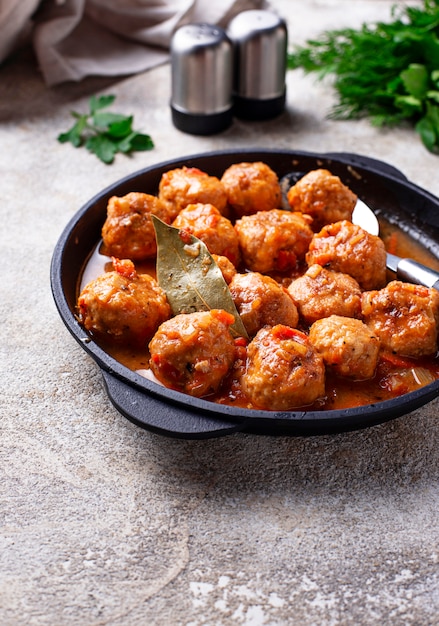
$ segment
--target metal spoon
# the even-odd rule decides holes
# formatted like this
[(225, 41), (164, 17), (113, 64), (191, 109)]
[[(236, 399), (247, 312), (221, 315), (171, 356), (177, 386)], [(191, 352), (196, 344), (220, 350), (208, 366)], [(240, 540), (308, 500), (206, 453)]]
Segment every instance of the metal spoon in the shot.
[[(406, 258), (401, 258), (388, 252), (386, 262), (387, 268), (396, 273), (398, 279), (432, 288), (439, 290), (439, 272), (432, 269), (414, 260)], [(377, 218), (371, 209), (362, 200), (358, 199), (352, 215), (352, 222), (365, 230), (371, 234), (375, 235), (379, 235), (379, 223)], [(304, 175), (293, 172), (284, 176), (280, 181), (283, 199), (282, 201), (284, 209), (291, 210), (287, 200), (287, 195), (288, 189), (300, 179)]]
[[(401, 258), (393, 254), (387, 253), (387, 268), (396, 273), (397, 278), (405, 281), (422, 285), (439, 290), (439, 272), (432, 269), (412, 259), (406, 258)], [(371, 234), (375, 235), (379, 235), (379, 226), (378, 219), (370, 208), (362, 200), (358, 199), (352, 217), (352, 222), (365, 230)]]

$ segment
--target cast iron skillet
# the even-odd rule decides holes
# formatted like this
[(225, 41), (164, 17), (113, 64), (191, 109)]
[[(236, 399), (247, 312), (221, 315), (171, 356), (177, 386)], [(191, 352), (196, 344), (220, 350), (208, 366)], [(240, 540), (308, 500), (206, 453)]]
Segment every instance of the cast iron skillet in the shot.
[(394, 399), (356, 408), (342, 410), (274, 412), (218, 405), (203, 399), (191, 398), (185, 394), (164, 388), (121, 365), (96, 344), (78, 323), (75, 314), (78, 284), (85, 263), (100, 238), (101, 229), (106, 216), (107, 200), (113, 195), (121, 196), (133, 190), (156, 194), (162, 172), (183, 166), (196, 167), (219, 177), (230, 164), (245, 161), (264, 161), (281, 176), (291, 171), (304, 172), (323, 167), (338, 175), (349, 186), (376, 212), (408, 232), (439, 258), (439, 199), (410, 182), (397, 170), (382, 162), (358, 155), (336, 153), (319, 155), (303, 152), (258, 149), (214, 152), (190, 156), (166, 162), (138, 171), (103, 190), (82, 207), (65, 228), (54, 250), (51, 267), (51, 285), (56, 306), (68, 330), (101, 369), (108, 395), (115, 407), (127, 418), (139, 426), (166, 435), (181, 438), (209, 438), (239, 431), (269, 435), (318, 435), (353, 430), (377, 424), (403, 415), (425, 404), (439, 395), (439, 381)]

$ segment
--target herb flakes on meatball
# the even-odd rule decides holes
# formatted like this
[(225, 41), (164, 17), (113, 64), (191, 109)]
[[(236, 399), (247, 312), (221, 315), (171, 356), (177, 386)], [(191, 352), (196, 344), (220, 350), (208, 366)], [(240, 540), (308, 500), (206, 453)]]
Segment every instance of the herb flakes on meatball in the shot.
[(320, 231), (314, 235), (309, 246), (309, 250), (305, 257), (309, 266), (316, 263), (328, 269), (348, 274), (356, 279), (362, 290), (381, 289), (386, 283), (386, 250), (383, 242), (377, 235), (372, 235), (360, 227), (346, 220), (324, 226)]
[(187, 206), (191, 204), (212, 204), (224, 215), (228, 215), (227, 195), (223, 184), (216, 176), (212, 176), (197, 168), (184, 166), (181, 168), (176, 168), (163, 173), (159, 185), (159, 191), (158, 196), (171, 213), (172, 219), (175, 219), (179, 212)]
[(225, 170), (221, 179), (227, 194), (228, 202), (236, 218), (256, 213), (259, 211), (266, 211), (277, 208), (280, 208), (282, 199), (281, 189), (277, 174), (266, 164), (262, 162), (244, 162), (233, 164)]
[(229, 219), (223, 216), (217, 208), (211, 204), (191, 204), (182, 209), (172, 224), (176, 228), (183, 229), (199, 239), (205, 244), (211, 254), (214, 254), (227, 257), (236, 267), (239, 263), (240, 259), (240, 251), (238, 237), (237, 233)]
[(141, 261), (154, 258), (157, 251), (155, 232), (151, 218), (151, 213), (169, 225), (173, 216), (158, 198), (148, 194), (136, 192), (132, 192), (122, 197), (114, 196), (110, 198), (107, 208), (107, 217), (102, 229), (102, 235), (105, 254), (121, 259), (129, 259), (133, 261)]
[(298, 322), (298, 313), (297, 308), (287, 290), (272, 278), (255, 272), (236, 274), (229, 285), (232, 298), (249, 336), (253, 336), (264, 326), (274, 326), (278, 324), (282, 324), (292, 327), (296, 327)]
[(305, 274), (292, 281), (288, 288), (290, 294), (298, 309), (302, 319), (308, 326), (322, 318), (327, 317), (332, 314), (355, 318), (361, 318), (361, 290), (357, 281), (347, 274), (326, 269), (318, 264), (314, 264), (309, 267)]
[(438, 347), (439, 309), (439, 292), (433, 289), (396, 280), (390, 282), (384, 289), (366, 292), (362, 294), (362, 312), (364, 321), (379, 337), (383, 346), (392, 352), (404, 356), (417, 358), (423, 356), (435, 355)]
[(224, 310), (215, 309), (208, 311), (204, 311), (186, 314), (179, 314), (161, 324), (149, 345), (151, 370), (158, 380), (166, 386), (186, 393), (195, 397), (202, 397), (216, 392), (233, 365), (235, 358), (235, 342), (229, 330), (234, 321), (234, 316)]
[(107, 272), (93, 280), (84, 287), (78, 299), (78, 316), (85, 329), (97, 334), (108, 340), (113, 340), (140, 347), (147, 344), (161, 323), (168, 319), (171, 315), (171, 310), (165, 293), (151, 276), (144, 274), (138, 274), (131, 260), (121, 260), (113, 259), (114, 271)]
[(326, 169), (317, 169), (309, 172), (290, 188), (287, 194), (288, 202), (293, 211), (300, 211), (313, 217), (313, 228), (316, 230), (328, 224), (343, 220), (352, 220), (352, 214), (357, 201), (357, 196), (336, 176)]
[(261, 211), (255, 214), (243, 217), (235, 223), (244, 264), (249, 270), (262, 273), (294, 271), (298, 264), (304, 259), (313, 235), (310, 225), (310, 218), (304, 214), (277, 209), (269, 211)]
[(323, 360), (309, 340), (308, 335), (284, 325), (277, 325), (273, 327), (265, 327), (260, 330), (248, 346), (247, 353), (247, 365), (241, 379), (243, 390), (253, 404), (263, 409), (284, 411), (310, 405), (325, 395), (325, 368)]
[(311, 327), (309, 333), (310, 341), (322, 356), (326, 366), (339, 376), (345, 377), (355, 380), (366, 380), (373, 377), (377, 366), (380, 349), (380, 339), (360, 320), (336, 315), (332, 315), (316, 321)]

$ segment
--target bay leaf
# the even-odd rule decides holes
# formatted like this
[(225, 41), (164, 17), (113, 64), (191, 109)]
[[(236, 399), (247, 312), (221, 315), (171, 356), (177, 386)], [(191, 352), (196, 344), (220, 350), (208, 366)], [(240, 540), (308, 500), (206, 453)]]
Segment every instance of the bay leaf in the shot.
[(160, 286), (166, 293), (173, 315), (216, 309), (222, 309), (232, 314), (236, 320), (230, 328), (233, 336), (249, 338), (244, 325), (238, 313), (226, 282), (221, 271), (204, 243), (194, 236), (177, 228), (168, 225), (154, 215), (151, 215), (156, 235), (157, 245), (157, 279)]

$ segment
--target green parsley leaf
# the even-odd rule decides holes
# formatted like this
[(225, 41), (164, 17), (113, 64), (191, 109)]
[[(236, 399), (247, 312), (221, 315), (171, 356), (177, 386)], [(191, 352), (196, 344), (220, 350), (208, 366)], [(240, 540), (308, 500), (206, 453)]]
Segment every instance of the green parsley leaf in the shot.
[(105, 108), (111, 105), (115, 100), (115, 95), (107, 94), (109, 95), (103, 95), (98, 97), (96, 96), (92, 96), (89, 101), (90, 111), (92, 115), (100, 109)]
[(149, 150), (153, 147), (153, 143), (149, 135), (147, 135), (135, 132), (132, 132), (127, 136), (118, 141), (118, 148), (120, 152), (128, 153), (132, 151), (144, 151)]
[(85, 146), (90, 152), (94, 154), (102, 161), (107, 164), (112, 163), (115, 155), (117, 151), (117, 145), (110, 139), (104, 135), (96, 135), (89, 137), (86, 141)]
[(79, 147), (82, 143), (82, 134), (87, 126), (87, 115), (74, 115), (77, 121), (66, 133), (61, 133), (58, 137), (58, 141), (61, 143), (71, 142), (75, 147)]
[(134, 132), (129, 135), (117, 141), (118, 151), (125, 154), (129, 154), (133, 150), (132, 143), (131, 144), (133, 136), (137, 133), (135, 133)]
[(146, 151), (152, 149), (153, 145), (154, 145), (150, 136), (145, 134), (139, 133), (135, 133), (131, 140), (132, 149), (136, 151)]
[(133, 117), (129, 117), (110, 123), (108, 126), (108, 133), (111, 137), (118, 138), (125, 138), (133, 132), (132, 127)]
[(99, 111), (92, 116), (92, 121), (95, 126), (102, 128), (106, 128), (111, 124), (123, 122), (129, 119), (133, 120), (125, 115), (109, 112), (105, 112)]
[(136, 151), (151, 150), (154, 146), (151, 137), (133, 130), (133, 117), (102, 110), (111, 105), (115, 99), (115, 95), (104, 95), (99, 97), (91, 96), (89, 103), (89, 113), (83, 114), (72, 110), (71, 115), (76, 121), (69, 130), (58, 135), (59, 143), (70, 143), (75, 147), (85, 146), (91, 153), (96, 155), (103, 163), (109, 164), (113, 162), (115, 156), (118, 152), (126, 154)]

